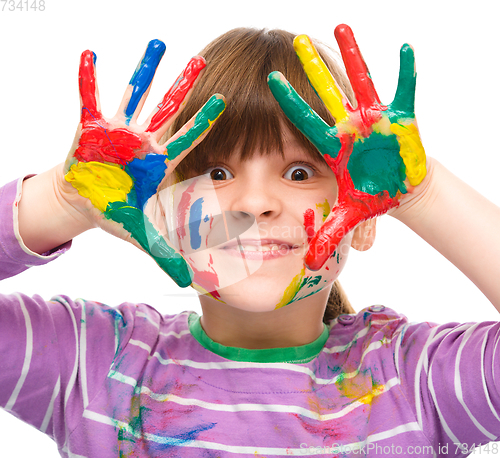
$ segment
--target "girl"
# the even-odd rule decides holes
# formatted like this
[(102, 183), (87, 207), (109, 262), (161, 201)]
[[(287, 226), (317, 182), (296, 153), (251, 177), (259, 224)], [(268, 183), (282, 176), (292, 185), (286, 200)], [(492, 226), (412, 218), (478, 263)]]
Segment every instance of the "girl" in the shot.
[[(143, 127), (136, 122), (164, 48), (160, 41), (152, 41), (132, 78), (116, 117), (107, 120), (100, 112), (94, 73), (95, 55), (83, 53), (80, 70), (81, 122), (67, 162), (46, 173), (6, 185), (0, 193), (2, 277), (51, 261), (69, 248), (71, 238), (96, 225), (146, 251), (181, 286), (191, 285), (199, 291), (203, 317), (187, 313), (165, 317), (143, 304), (124, 303), (117, 308), (59, 296), (48, 302), (18, 294), (2, 297), (0, 312), (3, 365), (0, 395), (3, 407), (55, 439), (63, 456), (270, 456), (327, 454), (456, 456), (470, 453), (476, 445), (495, 440), (500, 434), (499, 397), (495, 379), (498, 324), (409, 324), (404, 316), (378, 305), (351, 315), (338, 283), (331, 287), (345, 263), (349, 245), (365, 250), (374, 242), (375, 217), (387, 211), (413, 229), (471, 278), (498, 310), (500, 299), (497, 277), (500, 250), (495, 236), (500, 210), (423, 154), (413, 112), (414, 71), (413, 52), (408, 46), (402, 48), (400, 77), (394, 102), (386, 108), (380, 103), (349, 28), (341, 25), (336, 33), (352, 86), (323, 51), (324, 65), (306, 36), (295, 39), (295, 47), (314, 89), (310, 87), (292, 48), (293, 36), (283, 31), (233, 30), (213, 42), (201, 53), (208, 63), (204, 77), (200, 77), (205, 61), (195, 57)], [(450, 218), (461, 230), (448, 231)]]

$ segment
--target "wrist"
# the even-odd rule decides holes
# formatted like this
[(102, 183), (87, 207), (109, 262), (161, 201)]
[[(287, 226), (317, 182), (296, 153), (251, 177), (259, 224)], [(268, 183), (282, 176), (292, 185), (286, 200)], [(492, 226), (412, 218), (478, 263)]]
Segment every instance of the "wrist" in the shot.
[(18, 207), (18, 220), (19, 234), (26, 247), (32, 251), (40, 254), (51, 250), (67, 242), (79, 234), (93, 227), (89, 220), (68, 203), (66, 202), (60, 189), (59, 183), (63, 169), (60, 165), (43, 173), (24, 180), (22, 187), (22, 192)]
[(387, 212), (392, 216), (411, 228), (417, 222), (425, 218), (434, 198), (437, 188), (434, 184), (436, 181), (436, 175), (439, 175), (440, 170), (443, 166), (433, 158), (426, 157), (426, 167), (427, 171), (426, 175), (420, 184), (414, 187), (409, 187), (407, 194), (401, 200), (399, 206)]

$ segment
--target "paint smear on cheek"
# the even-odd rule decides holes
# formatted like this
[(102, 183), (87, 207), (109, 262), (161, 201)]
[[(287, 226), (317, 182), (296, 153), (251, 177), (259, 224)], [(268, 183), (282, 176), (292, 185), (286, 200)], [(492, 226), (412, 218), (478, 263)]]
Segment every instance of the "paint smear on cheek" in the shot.
[(303, 278), (305, 274), (305, 267), (303, 267), (300, 273), (295, 276), (289, 285), (285, 290), (282, 298), (275, 307), (276, 310), (290, 303), (298, 292), (301, 286)]
[(200, 228), (202, 216), (202, 210), (203, 198), (201, 197), (195, 201), (192, 205), (190, 210), (189, 223), (190, 238), (191, 248), (195, 250), (200, 248), (201, 242)]
[(331, 209), (330, 205), (327, 199), (324, 199), (326, 200), (322, 203), (320, 203), (316, 204), (316, 208), (322, 211), (322, 222), (324, 222), (330, 213)]
[(195, 185), (194, 181), (182, 194), (180, 201), (177, 208), (176, 217), (176, 227), (177, 235), (181, 241), (186, 235), (186, 218), (187, 212), (191, 199), (191, 195), (194, 190)]
[(194, 273), (193, 281), (192, 285), (195, 290), (202, 294), (208, 295), (216, 300), (221, 301), (219, 292), (217, 290), (220, 284), (218, 276), (213, 267), (213, 259), (211, 254), (208, 267), (210, 270), (203, 271), (199, 270), (193, 265), (191, 267)]

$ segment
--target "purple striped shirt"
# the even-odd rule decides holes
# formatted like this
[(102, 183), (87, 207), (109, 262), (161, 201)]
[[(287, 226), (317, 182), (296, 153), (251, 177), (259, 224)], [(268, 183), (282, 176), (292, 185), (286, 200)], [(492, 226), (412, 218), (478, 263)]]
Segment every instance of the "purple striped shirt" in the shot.
[[(427, 323), (409, 323), (404, 316), (382, 306), (367, 307), (356, 315), (343, 315), (332, 322), (315, 342), (301, 347), (267, 350), (249, 350), (225, 347), (210, 340), (201, 327), (197, 314), (186, 312), (173, 316), (163, 316), (148, 305), (125, 303), (115, 308), (93, 302), (57, 296), (50, 301), (15, 293), (0, 296), (0, 406), (54, 438), (63, 457), (258, 457), (334, 455), (339, 456), (465, 456), (477, 445), (496, 440), (500, 435), (499, 357), (497, 353), (500, 325), (496, 322), (436, 325)], [(22, 243), (17, 230), (17, 208), (22, 182), (14, 182), (0, 189), (0, 278), (5, 278), (58, 257), (69, 245), (42, 256), (31, 253)]]

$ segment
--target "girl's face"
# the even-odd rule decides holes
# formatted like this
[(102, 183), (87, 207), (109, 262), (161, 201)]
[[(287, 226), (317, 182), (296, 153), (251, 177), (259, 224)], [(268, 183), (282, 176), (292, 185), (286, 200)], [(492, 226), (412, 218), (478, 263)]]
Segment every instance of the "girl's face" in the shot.
[(236, 153), (228, 161), (211, 165), (204, 175), (186, 180), (167, 189), (159, 195), (167, 214), (167, 225), (172, 242), (180, 249), (195, 273), (193, 285), (198, 292), (235, 307), (251, 311), (268, 311), (276, 309), (330, 287), (341, 271), (346, 261), (351, 235), (345, 236), (337, 250), (320, 270), (314, 272), (306, 269), (303, 260), (308, 248), (308, 242), (323, 223), (336, 202), (337, 188), (335, 176), (326, 163), (319, 157), (314, 161), (290, 134), (285, 140), (283, 157), (278, 153), (264, 156), (257, 154), (242, 162)]

